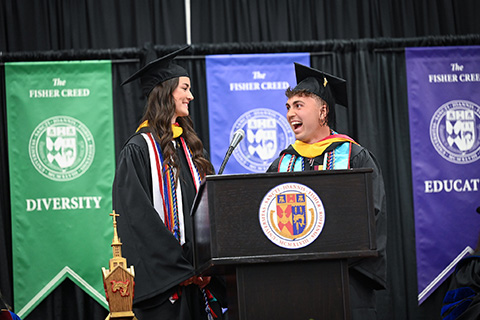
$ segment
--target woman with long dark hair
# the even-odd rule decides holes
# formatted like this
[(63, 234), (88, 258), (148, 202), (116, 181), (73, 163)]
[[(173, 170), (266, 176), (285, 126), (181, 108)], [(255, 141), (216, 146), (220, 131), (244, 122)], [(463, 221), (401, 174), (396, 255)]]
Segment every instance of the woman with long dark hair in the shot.
[(134, 80), (140, 79), (144, 93), (147, 97), (146, 110), (137, 132), (126, 142), (119, 157), (113, 188), (113, 208), (118, 215), (118, 231), (122, 241), (122, 251), (129, 265), (133, 265), (135, 270), (135, 282), (134, 313), (139, 320), (162, 319), (213, 319), (223, 317), (217, 298), (223, 285), (214, 278), (196, 276), (193, 267), (193, 229), (190, 211), (201, 181), (206, 175), (213, 173), (213, 167), (205, 155), (202, 143), (195, 132), (189, 114), (189, 103), (194, 99), (191, 89), (190, 79), (185, 69), (171, 61), (174, 57), (189, 47), (185, 47), (150, 63), (127, 79), (122, 85)]

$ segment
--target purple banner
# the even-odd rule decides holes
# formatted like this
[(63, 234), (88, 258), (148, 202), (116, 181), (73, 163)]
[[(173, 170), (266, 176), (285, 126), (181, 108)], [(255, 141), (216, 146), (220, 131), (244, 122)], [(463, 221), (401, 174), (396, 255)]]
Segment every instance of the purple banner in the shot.
[(410, 129), (413, 191), (415, 222), (418, 287), (418, 299), (420, 304), (449, 276), (459, 259), (467, 255), (475, 248), (480, 233), (480, 216), (476, 211), (480, 203), (480, 46), (459, 47), (406, 48), (406, 58)]

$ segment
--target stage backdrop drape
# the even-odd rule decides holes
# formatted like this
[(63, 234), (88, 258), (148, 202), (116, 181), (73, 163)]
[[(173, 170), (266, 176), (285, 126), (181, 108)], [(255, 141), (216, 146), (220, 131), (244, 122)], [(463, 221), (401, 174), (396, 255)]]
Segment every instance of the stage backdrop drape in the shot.
[(416, 241), (418, 286), (418, 299), (421, 304), (452, 272), (457, 261), (474, 251), (480, 232), (480, 216), (475, 212), (480, 202), (480, 46), (465, 46), (461, 47), (407, 48), (406, 53), (409, 105), (409, 111)]
[(142, 47), (145, 42), (167, 45), (181, 44), (186, 42), (187, 25), (190, 25), (191, 43), (237, 43), (293, 41), (319, 41), (345, 39), (404, 38), (457, 35), (480, 34), (480, 25), (477, 18), (480, 7), (479, 0), (333, 0), (329, 1), (307, 0), (260, 0), (238, 1), (212, 0), (189, 0), (190, 8), (188, 21), (184, 0), (142, 0), (128, 1), (108, 0), (3, 0), (0, 5), (0, 52), (97, 49), (135, 47)]
[[(399, 39), (373, 39), (342, 41), (320, 41), (202, 45), (194, 45), (188, 54), (179, 58), (179, 63), (186, 67), (191, 75), (195, 99), (192, 103), (191, 113), (196, 130), (209, 150), (213, 147), (208, 142), (208, 110), (205, 79), (205, 54), (241, 53), (307, 52), (311, 53), (311, 66), (344, 77), (347, 81), (350, 108), (337, 107), (337, 130), (348, 134), (373, 151), (381, 164), (387, 193), (388, 219), (388, 290), (379, 293), (379, 319), (439, 319), (441, 301), (445, 291), (442, 285), (419, 307), (417, 303), (417, 286), (414, 233), (408, 109), (404, 47), (470, 45), (480, 45), (480, 35)], [(108, 59), (118, 60), (112, 64), (115, 135), (115, 144), (118, 149), (135, 129), (141, 115), (145, 101), (141, 94), (140, 86), (135, 84), (121, 88), (119, 84), (142, 64), (147, 54), (143, 48), (123, 51), (92, 51), (87, 53), (80, 51), (11, 54), (1, 56), (2, 61)], [(99, 307), (97, 303), (67, 279), (56, 289), (29, 315), (26, 319), (105, 319), (105, 310)], [(7, 259), (0, 261), (1, 270), (0, 281), (2, 292), (10, 300), (12, 292), (11, 286), (10, 219), (9, 197), (0, 204), (1, 216), (0, 223), (4, 231), (5, 246), (0, 246), (0, 255)], [(4, 126), (0, 132), (0, 162), (5, 169), (9, 166), (6, 157), (6, 132)], [(172, 46), (154, 46), (155, 55), (160, 56), (177, 48)], [(9, 184), (8, 172), (0, 172), (2, 192), (1, 197), (5, 199), (3, 191)], [(5, 123), (5, 101), (1, 100), (0, 122)]]
[(56, 62), (26, 62), (6, 63), (5, 68), (6, 95), (12, 224), (12, 253), (14, 288), (14, 302), (20, 317), (26, 316), (67, 277), (89, 294), (98, 302), (106, 307), (102, 280), (98, 275), (102, 266), (107, 266), (112, 255), (110, 246), (113, 236), (113, 224), (109, 215), (111, 208), (111, 187), (115, 167), (114, 160), (111, 61), (60, 61)]
[(238, 1), (192, 0), (192, 41), (196, 43), (283, 41), (299, 41), (341, 39), (419, 37), (423, 36), (480, 33), (480, 24), (476, 23), (477, 15), (480, 10), (480, 3), (475, 0), (425, 0), (421, 1), (411, 0), (341, 0), (329, 1), (307, 0), (297, 1), (293, 0), (260, 0)]
[(83, 0), (79, 1), (63, 0), (30, 1), (26, 0), (3, 0), (0, 5), (0, 19), (2, 26), (0, 30), (0, 51), (6, 52), (27, 51), (102, 49), (113, 48), (141, 47), (148, 42), (168, 44), (186, 43), (185, 1), (157, 0), (120, 1), (114, 0)]

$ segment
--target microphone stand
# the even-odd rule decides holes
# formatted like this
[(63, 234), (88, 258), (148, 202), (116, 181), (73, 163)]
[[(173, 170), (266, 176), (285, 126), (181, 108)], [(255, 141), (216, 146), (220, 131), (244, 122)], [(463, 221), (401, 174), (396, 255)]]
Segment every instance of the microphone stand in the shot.
[(219, 170), (218, 175), (221, 175), (223, 172), (227, 162), (231, 155), (231, 152), (232, 154), (234, 148), (230, 146), (228, 149), (223, 161)]
[(238, 129), (235, 133), (232, 139), (232, 141), (228, 149), (223, 161), (219, 170), (218, 175), (221, 175), (223, 172), (227, 162), (231, 155), (233, 151), (244, 137), (245, 133), (242, 129)]

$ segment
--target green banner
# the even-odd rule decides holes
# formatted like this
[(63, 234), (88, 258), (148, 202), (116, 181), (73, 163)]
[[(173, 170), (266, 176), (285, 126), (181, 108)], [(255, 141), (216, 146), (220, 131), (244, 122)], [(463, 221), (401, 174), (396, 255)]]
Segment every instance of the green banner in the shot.
[(52, 291), (67, 277), (84, 290), (103, 306), (109, 308), (104, 296), (101, 268), (108, 267), (109, 260), (112, 256), (111, 245), (113, 234), (111, 218), (111, 187), (115, 171), (113, 124), (111, 61), (71, 61), (67, 62), (41, 62), (5, 63), (9, 165), (11, 196), (13, 273), (15, 308), (20, 316), (26, 316)]

